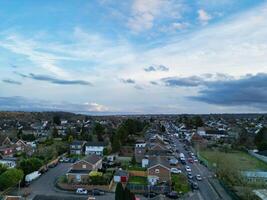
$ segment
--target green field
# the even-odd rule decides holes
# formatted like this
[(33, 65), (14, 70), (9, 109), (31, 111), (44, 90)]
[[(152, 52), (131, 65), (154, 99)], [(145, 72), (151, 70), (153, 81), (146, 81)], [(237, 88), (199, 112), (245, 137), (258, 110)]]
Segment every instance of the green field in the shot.
[(267, 164), (251, 156), (247, 153), (239, 151), (236, 151), (228, 153), (222, 152), (215, 150), (214, 151), (210, 150), (200, 151), (200, 156), (207, 160), (209, 163), (210, 164), (219, 163), (222, 161), (223, 161), (232, 165), (238, 169), (243, 171), (246, 170), (267, 170)]
[(174, 182), (174, 189), (177, 193), (178, 192), (186, 193), (190, 191), (190, 187), (188, 183), (187, 178), (184, 174), (175, 174), (174, 176), (174, 173), (171, 177), (172, 179), (173, 184)]

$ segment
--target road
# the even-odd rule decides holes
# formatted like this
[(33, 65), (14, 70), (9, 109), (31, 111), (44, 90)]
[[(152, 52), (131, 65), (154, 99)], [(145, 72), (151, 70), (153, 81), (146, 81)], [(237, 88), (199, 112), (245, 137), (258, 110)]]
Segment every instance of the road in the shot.
[[(187, 161), (187, 165), (189, 165), (192, 171), (192, 175), (194, 176), (198, 174), (202, 176), (202, 181), (197, 181), (200, 190), (196, 190), (189, 194), (189, 196), (185, 199), (196, 200), (222, 200), (220, 199), (227, 200), (231, 200), (231, 198), (225, 191), (219, 183), (218, 180), (213, 177), (213, 173), (207, 168), (201, 164), (197, 162), (195, 162), (192, 164), (188, 162)], [(174, 136), (171, 137), (173, 138), (171, 138), (175, 145), (176, 151), (177, 149), (180, 153), (184, 153), (185, 157), (187, 158), (189, 157), (189, 153), (184, 149), (184, 144), (178, 140), (178, 138)], [(173, 131), (177, 132), (176, 130), (172, 130), (173, 133)], [(184, 169), (183, 168), (184, 173), (186, 173)]]
[[(65, 174), (69, 170), (71, 163), (60, 163), (54, 168), (49, 169), (49, 171), (44, 174), (39, 178), (37, 180), (33, 181), (29, 187), (23, 188), (21, 189), (20, 194), (22, 194), (26, 191), (30, 191), (30, 195), (26, 198), (29, 200), (33, 199), (36, 195), (61, 196), (59, 197), (72, 197), (73, 200), (77, 199), (77, 197), (88, 197), (85, 195), (78, 195), (74, 193), (76, 192), (67, 191), (63, 191), (56, 188), (54, 183), (57, 178)], [(115, 198), (115, 194), (113, 193), (106, 193), (105, 195), (101, 196), (95, 196), (96, 200), (114, 200)], [(18, 194), (18, 191), (14, 191), (14, 194)], [(146, 199), (143, 197), (141, 197), (141, 200), (142, 200)]]

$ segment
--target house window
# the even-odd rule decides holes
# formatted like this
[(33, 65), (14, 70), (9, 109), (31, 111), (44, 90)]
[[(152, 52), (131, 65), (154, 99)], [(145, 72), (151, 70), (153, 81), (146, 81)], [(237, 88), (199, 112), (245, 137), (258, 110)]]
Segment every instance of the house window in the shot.
[(76, 177), (76, 179), (79, 183), (81, 180), (81, 175), (77, 174)]
[(86, 165), (82, 165), (82, 168), (85, 169), (86, 169)]
[(159, 169), (155, 169), (155, 173), (159, 173), (161, 171)]

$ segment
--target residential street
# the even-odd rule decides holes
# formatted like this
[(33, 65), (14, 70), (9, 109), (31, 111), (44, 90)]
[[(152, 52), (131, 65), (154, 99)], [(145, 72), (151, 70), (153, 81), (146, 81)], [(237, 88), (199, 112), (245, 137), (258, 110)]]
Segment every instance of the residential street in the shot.
[[(190, 196), (185, 199), (195, 200), (199, 199), (200, 200), (216, 200), (220, 199), (227, 200), (231, 200), (231, 198), (225, 191), (220, 184), (219, 184), (217, 179), (213, 178), (213, 173), (209, 171), (209, 169), (202, 165), (198, 162), (195, 162), (192, 164), (188, 162), (187, 161), (187, 165), (189, 165), (192, 171), (192, 175), (195, 176), (198, 174), (202, 176), (202, 181), (198, 181), (199, 190), (195, 190), (194, 192), (189, 194), (189, 195)], [(183, 143), (179, 141), (179, 139), (173, 136), (172, 139), (173, 140), (177, 150), (181, 153), (184, 153), (186, 160), (189, 156), (188, 152), (184, 149), (184, 145)], [(183, 168), (183, 171), (186, 175), (186, 172)]]
[[(29, 187), (23, 188), (21, 189), (20, 194), (23, 194), (26, 190), (31, 192), (30, 197), (29, 195), (27, 199), (32, 199), (37, 195), (41, 195), (60, 196), (73, 197), (73, 200), (74, 199), (78, 197), (86, 197), (86, 195), (78, 195), (73, 192), (64, 191), (60, 190), (55, 187), (54, 183), (56, 179), (57, 178), (61, 176), (67, 172), (71, 164), (72, 163), (59, 163), (57, 167), (49, 169), (49, 171), (41, 176), (41, 177), (33, 182), (32, 183)], [(114, 193), (106, 193), (105, 195), (101, 196), (96, 196), (96, 200), (111, 200), (115, 199), (115, 197)], [(17, 194), (17, 190), (16, 192), (13, 194)], [(141, 199), (146, 199), (142, 197)]]

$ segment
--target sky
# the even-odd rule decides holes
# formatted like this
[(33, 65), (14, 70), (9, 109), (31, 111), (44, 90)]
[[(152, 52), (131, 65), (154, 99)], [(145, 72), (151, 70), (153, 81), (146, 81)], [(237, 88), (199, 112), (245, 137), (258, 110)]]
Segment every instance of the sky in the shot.
[(267, 112), (267, 0), (123, 0), (65, 0), (58, 1), (48, 0), (44, 1), (26, 0), (1, 0), (0, 8), (0, 110), (23, 111), (66, 111), (93, 114), (133, 114), (234, 113)]

